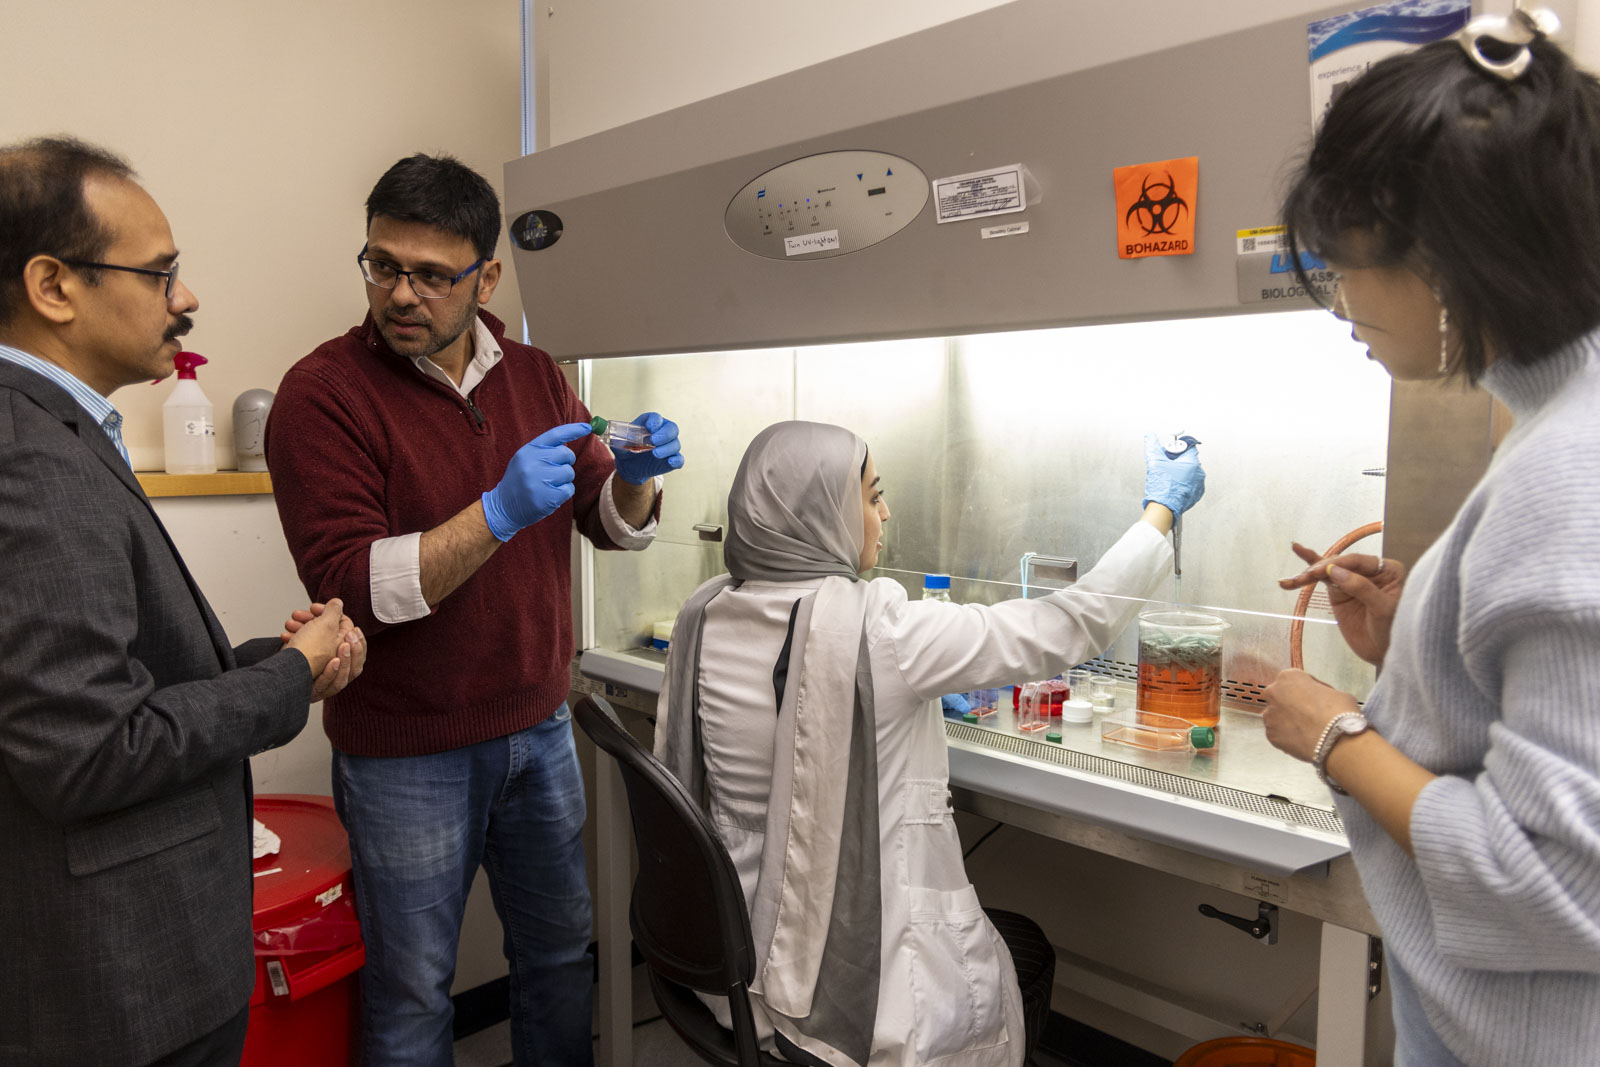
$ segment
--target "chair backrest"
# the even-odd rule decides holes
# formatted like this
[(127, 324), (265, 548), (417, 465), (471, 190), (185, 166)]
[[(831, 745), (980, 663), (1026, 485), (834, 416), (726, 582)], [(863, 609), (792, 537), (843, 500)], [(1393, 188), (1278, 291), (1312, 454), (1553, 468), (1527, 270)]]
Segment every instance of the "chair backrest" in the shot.
[(573, 707), (574, 718), (594, 743), (618, 761), (626, 788), (638, 857), (638, 873), (631, 898), (630, 923), (634, 939), (650, 967), (674, 982), (705, 993), (743, 998), (743, 991), (753, 976), (755, 963), (751, 931), (742, 889), (730, 856), (698, 802), (671, 773), (624, 728), (607, 701), (588, 694)]

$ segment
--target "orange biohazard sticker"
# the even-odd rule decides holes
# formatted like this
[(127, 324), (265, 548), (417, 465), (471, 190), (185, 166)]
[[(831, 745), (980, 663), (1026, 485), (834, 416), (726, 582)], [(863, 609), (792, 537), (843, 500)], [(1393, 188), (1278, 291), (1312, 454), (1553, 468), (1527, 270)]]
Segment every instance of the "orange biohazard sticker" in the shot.
[(1198, 156), (1114, 168), (1114, 177), (1117, 211), (1118, 256), (1123, 259), (1193, 254), (1198, 183)]

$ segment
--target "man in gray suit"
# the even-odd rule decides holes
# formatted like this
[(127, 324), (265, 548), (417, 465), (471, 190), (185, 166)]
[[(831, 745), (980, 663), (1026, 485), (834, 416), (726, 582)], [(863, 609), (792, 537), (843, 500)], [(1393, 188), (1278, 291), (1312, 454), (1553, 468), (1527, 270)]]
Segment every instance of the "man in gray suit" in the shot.
[(177, 254), (166, 218), (120, 159), (75, 140), (49, 139), (0, 148), (0, 1064), (238, 1064), (253, 983), (250, 754), (288, 742), (306, 722), (308, 703), (341, 689), (364, 663), (364, 642), (335, 601), (293, 613), (283, 635), (232, 648), (130, 469), (109, 395), (121, 386), (166, 377), (198, 301), (177, 278)]

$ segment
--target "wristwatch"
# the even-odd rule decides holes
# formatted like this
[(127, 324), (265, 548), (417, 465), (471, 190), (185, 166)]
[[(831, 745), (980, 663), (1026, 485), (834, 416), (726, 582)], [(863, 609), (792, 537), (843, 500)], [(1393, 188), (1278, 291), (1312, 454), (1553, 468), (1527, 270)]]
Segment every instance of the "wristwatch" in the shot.
[(1325, 767), (1326, 761), (1335, 744), (1342, 738), (1362, 733), (1370, 728), (1370, 722), (1360, 712), (1343, 712), (1328, 722), (1319, 738), (1311, 761), (1319, 779), (1339, 796), (1349, 794), (1327, 775)]

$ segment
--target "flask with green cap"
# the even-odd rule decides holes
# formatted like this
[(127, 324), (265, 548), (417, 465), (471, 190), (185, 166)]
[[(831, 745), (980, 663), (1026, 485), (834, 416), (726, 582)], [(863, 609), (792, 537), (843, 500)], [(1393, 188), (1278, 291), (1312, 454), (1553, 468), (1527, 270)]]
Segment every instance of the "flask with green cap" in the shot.
[(629, 452), (646, 452), (651, 450), (650, 432), (639, 424), (614, 420), (609, 420), (599, 416), (595, 416), (589, 421), (594, 434), (610, 447), (620, 447)]

